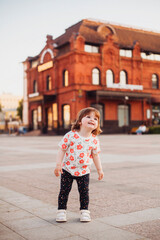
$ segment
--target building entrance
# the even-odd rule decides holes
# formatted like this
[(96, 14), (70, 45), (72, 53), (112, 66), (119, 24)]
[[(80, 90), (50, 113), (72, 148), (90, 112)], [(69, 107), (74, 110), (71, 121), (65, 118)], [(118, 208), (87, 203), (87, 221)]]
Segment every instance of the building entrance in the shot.
[(118, 126), (121, 127), (125, 126), (129, 126), (129, 106), (127, 105), (119, 105), (118, 108)]

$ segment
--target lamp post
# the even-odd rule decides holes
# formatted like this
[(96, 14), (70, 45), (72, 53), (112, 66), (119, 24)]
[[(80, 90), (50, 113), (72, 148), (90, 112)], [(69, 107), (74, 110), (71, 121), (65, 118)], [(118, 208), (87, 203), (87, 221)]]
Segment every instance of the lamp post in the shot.
[(127, 102), (129, 99), (129, 97), (127, 96), (125, 96), (124, 101), (124, 131), (126, 134), (127, 126), (128, 126), (127, 123), (128, 116), (126, 115), (128, 115)]

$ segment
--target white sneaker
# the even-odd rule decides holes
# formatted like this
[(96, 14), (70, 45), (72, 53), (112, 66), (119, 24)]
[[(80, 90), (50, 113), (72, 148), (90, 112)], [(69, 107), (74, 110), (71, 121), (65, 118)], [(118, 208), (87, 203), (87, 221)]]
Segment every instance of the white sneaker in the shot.
[(57, 211), (56, 222), (66, 222), (67, 220), (66, 215), (66, 211), (67, 210), (61, 209)]
[(91, 221), (90, 212), (89, 210), (81, 210), (81, 214), (80, 219), (81, 222), (90, 222)]

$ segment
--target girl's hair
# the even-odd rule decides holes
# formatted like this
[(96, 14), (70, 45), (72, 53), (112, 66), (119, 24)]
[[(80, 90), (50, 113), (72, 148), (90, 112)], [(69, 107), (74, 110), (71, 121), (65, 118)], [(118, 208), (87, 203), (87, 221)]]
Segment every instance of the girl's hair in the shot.
[(78, 115), (76, 120), (72, 125), (71, 130), (80, 130), (81, 122), (82, 118), (89, 114), (90, 112), (94, 112), (96, 117), (98, 118), (98, 125), (96, 129), (91, 132), (95, 135), (96, 135), (100, 134), (102, 131), (100, 127), (100, 112), (96, 109), (92, 107), (88, 107), (83, 109), (78, 113)]

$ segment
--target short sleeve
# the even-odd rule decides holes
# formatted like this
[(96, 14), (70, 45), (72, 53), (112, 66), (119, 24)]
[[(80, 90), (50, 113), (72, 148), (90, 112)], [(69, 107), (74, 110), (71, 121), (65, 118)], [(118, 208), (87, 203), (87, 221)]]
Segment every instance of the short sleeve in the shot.
[(68, 134), (67, 132), (59, 143), (58, 146), (63, 150), (67, 150), (70, 144), (70, 132), (68, 132)]
[(101, 150), (100, 149), (100, 143), (98, 138), (96, 136), (93, 140), (93, 151), (92, 149), (93, 154), (99, 154)]

